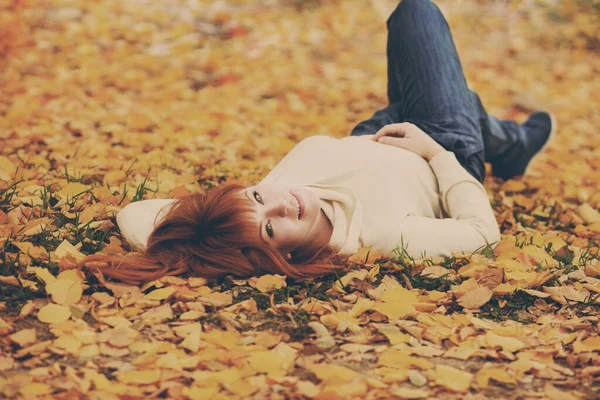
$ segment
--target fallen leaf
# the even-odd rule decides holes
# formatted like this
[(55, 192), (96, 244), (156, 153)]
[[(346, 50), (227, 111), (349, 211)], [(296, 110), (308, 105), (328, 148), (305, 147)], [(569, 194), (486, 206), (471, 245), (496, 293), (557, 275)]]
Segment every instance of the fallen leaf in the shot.
[(172, 287), (165, 287), (167, 288), (157, 289), (145, 295), (146, 298), (150, 300), (165, 300), (172, 296), (175, 291), (176, 290)]
[(63, 322), (69, 319), (71, 315), (69, 308), (64, 306), (50, 303), (41, 308), (38, 312), (37, 316), (40, 321), (46, 323), (51, 323), (51, 324)]
[(54, 302), (61, 305), (68, 306), (75, 304), (81, 299), (83, 291), (82, 285), (80, 281), (75, 281), (64, 279), (58, 279), (46, 286), (46, 292), (51, 295)]
[(475, 289), (464, 294), (463, 296), (459, 298), (458, 303), (463, 307), (467, 309), (477, 309), (488, 302), (490, 300), (493, 293), (492, 291), (486, 287), (479, 287)]
[(256, 289), (263, 293), (266, 293), (286, 287), (285, 276), (279, 275), (264, 275), (259, 277), (256, 283)]
[(9, 336), (9, 338), (12, 342), (17, 344), (21, 348), (25, 347), (35, 342), (37, 338), (36, 331), (35, 327), (30, 329), (24, 329), (17, 332)]
[(467, 392), (473, 379), (473, 374), (455, 368), (444, 364), (437, 364), (435, 370), (435, 383), (445, 388), (453, 391), (462, 393)]

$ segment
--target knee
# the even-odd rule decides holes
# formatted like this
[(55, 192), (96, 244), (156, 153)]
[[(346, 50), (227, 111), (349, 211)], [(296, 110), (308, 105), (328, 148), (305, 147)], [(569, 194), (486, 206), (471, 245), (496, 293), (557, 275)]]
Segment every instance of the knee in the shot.
[(388, 27), (397, 23), (406, 24), (407, 20), (404, 18), (409, 18), (414, 21), (415, 20), (424, 23), (428, 21), (430, 23), (435, 22), (438, 18), (443, 17), (438, 7), (430, 0), (401, 0), (390, 16), (387, 21)]

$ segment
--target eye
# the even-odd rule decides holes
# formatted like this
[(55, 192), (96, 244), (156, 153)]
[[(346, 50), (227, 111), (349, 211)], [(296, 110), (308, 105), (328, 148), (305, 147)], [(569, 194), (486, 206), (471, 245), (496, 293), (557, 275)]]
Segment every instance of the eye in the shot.
[(254, 191), (253, 194), (253, 195), (257, 202), (261, 203), (259, 204), (264, 204), (262, 198), (258, 192)]
[(274, 234), (270, 221), (268, 221), (265, 228), (268, 236), (271, 238), (272, 238)]

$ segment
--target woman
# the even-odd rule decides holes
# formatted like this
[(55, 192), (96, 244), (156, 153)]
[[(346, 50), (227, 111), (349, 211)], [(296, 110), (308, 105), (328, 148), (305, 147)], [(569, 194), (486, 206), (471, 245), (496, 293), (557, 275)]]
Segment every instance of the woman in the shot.
[(487, 114), (476, 94), (468, 89), (448, 25), (438, 8), (428, 0), (402, 0), (388, 20), (388, 89), (389, 105), (355, 127), (350, 136), (341, 140), (318, 135), (300, 142), (259, 184), (247, 188), (237, 185), (222, 185), (205, 194), (198, 193), (176, 200), (148, 200), (130, 204), (119, 213), (117, 221), (123, 235), (132, 246), (144, 251), (143, 255), (125, 257), (89, 256), (80, 265), (99, 269), (103, 274), (131, 283), (189, 272), (209, 279), (232, 275), (246, 277), (263, 273), (281, 273), (297, 279), (322, 275), (338, 268), (329, 262), (334, 255), (348, 256), (365, 246), (388, 254), (401, 247), (413, 258), (450, 256), (452, 252), (470, 253), (499, 241), (500, 233), (484, 187), (485, 161), (491, 162), (493, 174), (506, 179), (523, 174), (530, 160), (548, 141), (555, 128), (553, 118), (545, 112), (534, 113), (523, 125), (497, 119)]

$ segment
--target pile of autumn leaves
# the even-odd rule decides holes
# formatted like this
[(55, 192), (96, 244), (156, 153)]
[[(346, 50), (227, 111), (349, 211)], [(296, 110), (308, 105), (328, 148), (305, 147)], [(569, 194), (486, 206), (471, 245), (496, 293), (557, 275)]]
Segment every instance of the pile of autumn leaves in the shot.
[[(445, 268), (426, 262), (413, 262), (415, 275), (432, 278), (444, 275), (452, 284), (449, 291), (409, 289), (393, 277), (407, 270), (394, 260), (386, 260), (364, 248), (349, 261), (361, 266), (339, 278), (328, 291), (329, 302), (307, 296), (300, 300), (275, 301), (275, 294), (286, 288), (285, 276), (267, 275), (246, 280), (231, 280), (232, 289), (222, 292), (206, 285), (205, 279), (169, 277), (138, 287), (101, 280), (103, 289), (82, 297), (87, 285), (78, 271), (69, 268), (55, 277), (43, 268), (33, 267), (36, 277), (43, 283), (50, 300), (36, 299), (21, 307), (19, 319), (0, 320), (0, 333), (16, 351), (0, 357), (0, 368), (8, 374), (15, 368), (33, 368), (34, 374), (11, 374), (11, 379), (0, 379), (5, 397), (77, 393), (91, 395), (131, 395), (144, 396), (165, 392), (171, 397), (205, 398), (248, 397), (262, 398), (272, 395), (273, 385), (280, 385), (280, 393), (296, 393), (308, 397), (385, 395), (390, 393), (401, 398), (423, 398), (488, 389), (493, 382), (511, 385), (530, 385), (534, 378), (545, 379), (544, 394), (551, 398), (580, 398), (574, 387), (575, 379), (592, 381), (600, 371), (600, 366), (586, 366), (600, 348), (600, 338), (592, 332), (595, 316), (580, 318), (540, 313), (532, 325), (513, 321), (497, 322), (476, 317), (477, 310), (495, 296), (502, 302), (518, 289), (541, 299), (549, 297), (562, 304), (581, 300), (576, 293), (583, 289), (600, 294), (600, 279), (580, 276), (580, 268), (560, 286), (542, 286), (556, 272), (557, 261), (541, 248), (544, 243), (563, 244), (557, 236), (539, 236), (533, 245), (518, 247), (504, 239), (490, 255), (457, 256), (459, 268)], [(311, 330), (297, 341), (287, 333), (263, 328), (270, 318), (296, 320), (302, 311), (311, 318), (304, 322)], [(247, 286), (270, 298), (266, 313), (256, 320), (259, 307), (254, 297), (239, 302), (234, 295)], [(48, 326), (53, 337), (39, 340), (40, 327), (14, 329), (33, 315)], [(460, 361), (482, 359), (490, 361), (471, 372), (462, 367)], [(49, 365), (43, 360), (60, 360), (67, 357), (85, 364), (77, 369), (54, 362)], [(463, 307), (464, 313), (446, 312), (458, 304)], [(552, 385), (553, 380), (567, 389)]]

